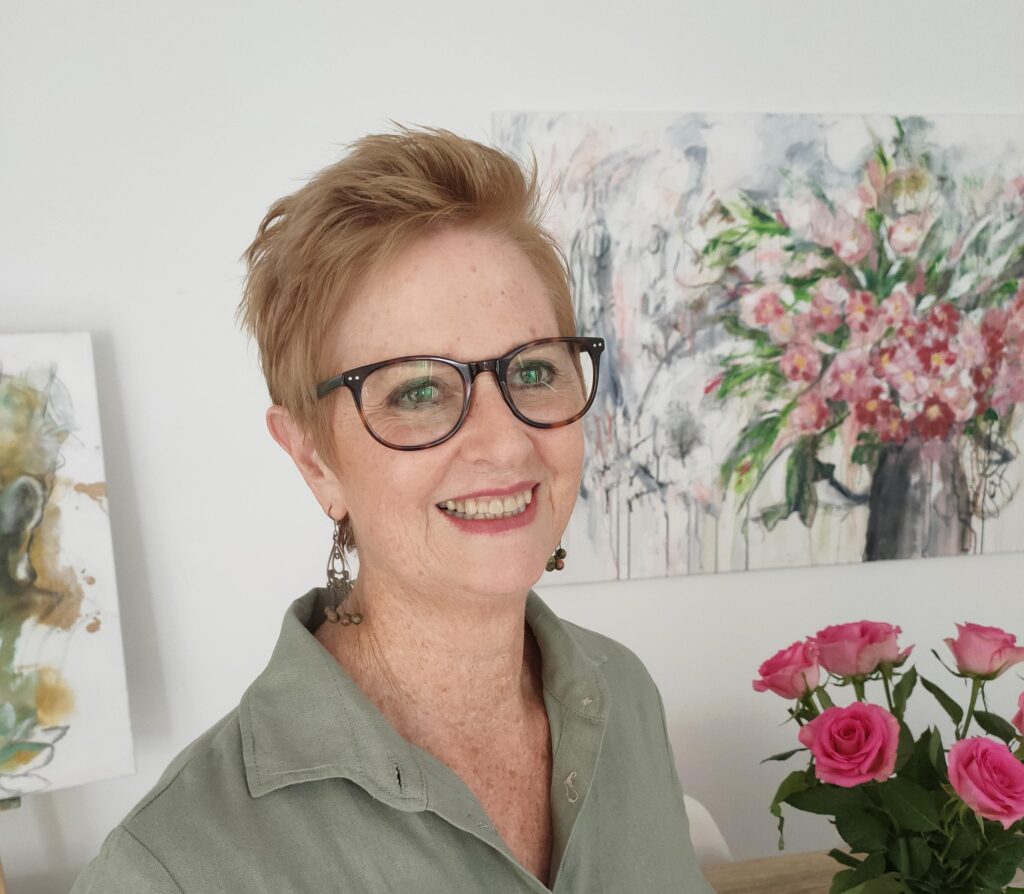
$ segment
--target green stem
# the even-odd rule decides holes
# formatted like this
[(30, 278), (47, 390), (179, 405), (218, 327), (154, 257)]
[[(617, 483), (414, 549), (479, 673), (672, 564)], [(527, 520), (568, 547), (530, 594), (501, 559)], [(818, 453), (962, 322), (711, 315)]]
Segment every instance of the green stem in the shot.
[(863, 677), (854, 677), (852, 680), (857, 699), (858, 701), (862, 702), (866, 701), (865, 688), (865, 682)]
[(962, 728), (956, 735), (957, 740), (961, 740), (966, 737), (970, 724), (974, 714), (979, 694), (983, 686), (983, 682), (977, 678), (973, 678), (971, 694), (967, 712), (965, 716)]
[(895, 713), (890, 683), (889, 674), (886, 670), (882, 670), (882, 677), (887, 704), (891, 713)]

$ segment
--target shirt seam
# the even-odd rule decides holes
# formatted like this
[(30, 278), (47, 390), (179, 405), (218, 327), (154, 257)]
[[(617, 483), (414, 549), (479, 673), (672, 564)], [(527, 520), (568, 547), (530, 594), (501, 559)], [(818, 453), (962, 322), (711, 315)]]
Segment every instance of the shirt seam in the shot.
[(163, 871), (167, 877), (175, 887), (179, 894), (184, 894), (184, 890), (177, 880), (167, 867), (146, 844), (123, 825), (117, 827), (132, 840), (136, 842), (153, 860)]

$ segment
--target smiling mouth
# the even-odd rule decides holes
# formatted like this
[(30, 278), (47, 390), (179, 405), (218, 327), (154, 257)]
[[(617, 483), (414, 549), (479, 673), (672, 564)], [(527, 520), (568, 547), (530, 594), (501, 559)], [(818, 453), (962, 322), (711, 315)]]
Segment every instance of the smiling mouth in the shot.
[(447, 514), (464, 519), (481, 520), (509, 518), (526, 512), (526, 506), (532, 502), (534, 489), (530, 488), (516, 494), (501, 496), (470, 498), (463, 500), (450, 500), (437, 504), (438, 508)]

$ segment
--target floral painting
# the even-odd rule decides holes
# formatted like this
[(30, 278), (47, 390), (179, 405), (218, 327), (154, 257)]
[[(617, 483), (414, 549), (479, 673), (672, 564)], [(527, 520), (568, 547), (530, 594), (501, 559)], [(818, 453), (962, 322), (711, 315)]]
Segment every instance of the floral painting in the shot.
[(88, 334), (0, 335), (0, 630), (0, 801), (131, 772), (134, 768), (91, 343)]
[(589, 454), (576, 517), (567, 540), (578, 556), (574, 580), (613, 579), (800, 565), (997, 552), (1024, 547), (1019, 431), (1024, 397), (1024, 118), (761, 115), (604, 116), (545, 113), (496, 116), (497, 142), (529, 163), (532, 153), (552, 193), (547, 221), (567, 253), (581, 332), (604, 336), (607, 346), (600, 393), (587, 423)]

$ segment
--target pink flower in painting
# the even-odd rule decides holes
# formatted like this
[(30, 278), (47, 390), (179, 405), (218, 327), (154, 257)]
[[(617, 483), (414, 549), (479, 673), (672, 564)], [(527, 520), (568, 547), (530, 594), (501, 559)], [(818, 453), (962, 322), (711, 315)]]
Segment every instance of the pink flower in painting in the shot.
[(907, 256), (916, 254), (920, 247), (924, 236), (927, 230), (927, 225), (922, 215), (918, 214), (905, 214), (892, 223), (888, 230), (889, 243), (896, 255)]
[(931, 439), (942, 440), (949, 434), (955, 420), (954, 414), (950, 406), (936, 396), (932, 395), (925, 400), (923, 409), (912, 421), (912, 427), (917, 434), (924, 439)]
[(754, 263), (760, 279), (764, 281), (777, 280), (782, 276), (789, 256), (789, 238), (782, 236), (773, 236), (761, 240), (754, 250)]
[(867, 352), (860, 348), (853, 348), (836, 355), (825, 374), (822, 385), (825, 396), (832, 399), (852, 402), (872, 393), (872, 389), (878, 385), (869, 368)]
[(1018, 701), (1018, 710), (1011, 721), (1019, 733), (1021, 738), (1024, 739), (1024, 692), (1022, 692)]
[(906, 403), (911, 403), (921, 398), (929, 392), (931, 384), (921, 367), (917, 353), (908, 346), (901, 345), (896, 350), (888, 367), (887, 381), (895, 388), (901, 400)]
[(870, 362), (872, 370), (879, 378), (887, 380), (898, 372), (897, 359), (898, 346), (892, 342), (874, 346), (870, 353)]
[(983, 737), (971, 737), (954, 743), (948, 754), (948, 772), (950, 784), (961, 798), (978, 816), (1001, 823), (1004, 829), (1009, 829), (1024, 817), (1024, 763), (1017, 759), (1006, 745)]
[(896, 640), (902, 629), (884, 622), (860, 621), (826, 627), (815, 635), (814, 640), (818, 647), (820, 664), (827, 670), (840, 677), (866, 676), (876, 671), (881, 663), (899, 665), (910, 655), (913, 645), (901, 651)]
[(1011, 406), (1018, 403), (1024, 402), (1024, 369), (1018, 363), (1004, 363), (998, 370), (992, 386), (991, 407), (1001, 415), (1006, 415)]
[(810, 382), (817, 377), (821, 369), (821, 363), (820, 356), (816, 349), (808, 342), (802, 340), (791, 343), (779, 361), (781, 369), (788, 379), (792, 381)]
[(881, 441), (891, 443), (900, 444), (904, 443), (909, 435), (909, 425), (895, 405), (889, 404), (879, 413), (875, 428), (879, 435)]
[(954, 381), (942, 387), (936, 392), (938, 397), (949, 406), (957, 423), (966, 423), (976, 414), (976, 404), (975, 395), (971, 388), (963, 385), (958, 381)]
[(780, 345), (788, 343), (800, 334), (803, 314), (798, 316), (789, 312), (769, 323), (767, 329), (769, 336), (773, 342)]
[(925, 374), (933, 378), (942, 378), (950, 374), (957, 362), (957, 355), (948, 341), (933, 341), (921, 345), (918, 349), (917, 353), (921, 368)]
[(895, 336), (901, 344), (911, 347), (915, 347), (923, 341), (927, 333), (928, 329), (926, 322), (915, 317), (910, 317), (902, 322), (896, 329)]
[(798, 400), (788, 419), (790, 427), (800, 433), (805, 433), (817, 431), (823, 428), (829, 419), (829, 409), (822, 395), (816, 389), (803, 394)]
[(835, 221), (834, 238), (831, 246), (838, 257), (849, 265), (855, 265), (865, 258), (873, 247), (874, 242), (871, 230), (862, 222), (847, 215), (838, 215)]
[(871, 781), (883, 782), (891, 776), (895, 768), (899, 735), (899, 723), (893, 715), (879, 706), (858, 701), (846, 707), (832, 707), (799, 729), (798, 738), (813, 754), (815, 774), (820, 781), (849, 788)]
[(987, 354), (984, 340), (977, 326), (969, 319), (965, 317), (961, 320), (959, 331), (957, 335), (957, 351), (962, 365), (966, 368), (981, 366), (986, 362)]
[(846, 322), (854, 332), (866, 333), (872, 329), (878, 312), (872, 295), (868, 292), (858, 290), (851, 293), (846, 306)]
[(798, 279), (808, 277), (825, 266), (825, 261), (820, 255), (813, 253), (804, 254), (792, 256), (789, 262), (786, 273), (790, 277)]
[(948, 336), (953, 336), (957, 334), (959, 328), (961, 316), (959, 309), (949, 302), (942, 302), (933, 306), (928, 315), (928, 322), (932, 327)]
[(843, 321), (843, 306), (849, 294), (845, 288), (835, 279), (825, 279), (820, 281), (811, 293), (812, 297), (809, 313), (809, 320), (812, 331), (816, 333), (831, 333), (840, 326)]
[(874, 428), (879, 424), (879, 420), (887, 418), (893, 409), (893, 404), (884, 398), (882, 387), (874, 387), (871, 394), (856, 402), (854, 406), (854, 414), (856, 422), (863, 428)]
[(970, 623), (957, 624), (958, 635), (956, 639), (946, 638), (945, 642), (953, 654), (959, 671), (966, 675), (990, 678), (997, 677), (1010, 667), (1024, 661), (1024, 647), (1016, 647), (1016, 636), (998, 628)]
[(912, 299), (904, 286), (898, 286), (888, 297), (884, 299), (880, 307), (880, 312), (885, 326), (897, 329), (905, 322), (912, 318), (914, 305)]
[(766, 328), (774, 321), (785, 315), (786, 311), (780, 296), (783, 287), (777, 286), (765, 286), (747, 293), (741, 299), (740, 317), (744, 324), (752, 328)]
[(754, 690), (760, 692), (770, 691), (788, 699), (801, 699), (818, 687), (820, 680), (817, 648), (812, 641), (794, 642), (790, 647), (780, 651), (760, 665), (758, 673), (761, 678), (753, 681)]

